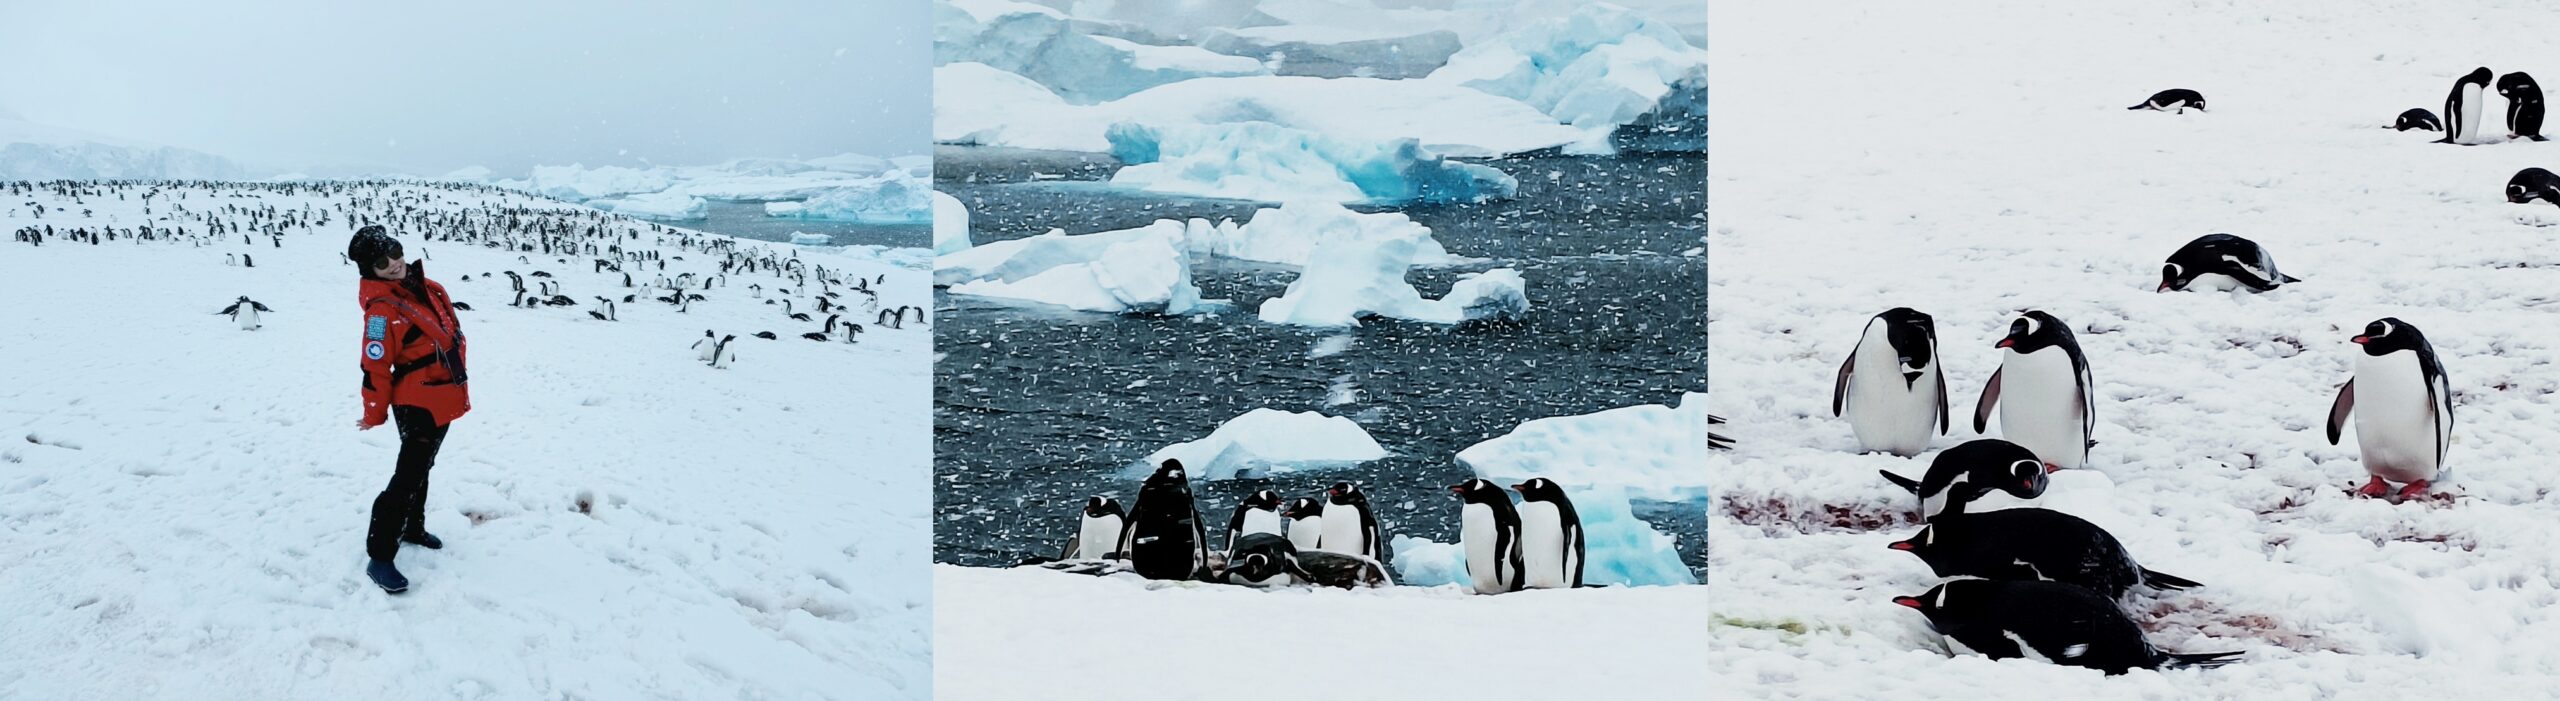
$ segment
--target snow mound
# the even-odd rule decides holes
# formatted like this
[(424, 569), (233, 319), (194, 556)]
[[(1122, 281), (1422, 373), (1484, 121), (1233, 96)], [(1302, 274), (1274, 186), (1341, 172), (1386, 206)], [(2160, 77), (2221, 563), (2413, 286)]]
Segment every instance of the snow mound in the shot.
[(892, 170), (878, 177), (840, 183), (799, 202), (769, 202), (765, 206), (768, 216), (791, 218), (873, 222), (921, 222), (930, 220), (933, 213), (932, 193), (929, 182), (901, 170)]
[(1360, 27), (1290, 25), (1211, 29), (1199, 46), (1221, 54), (1272, 60), (1276, 74), (1324, 77), (1371, 77), (1387, 79), (1421, 78), (1442, 66), (1463, 47), (1459, 34), (1445, 29), (1424, 29), (1387, 25)]
[(663, 192), (673, 186), (676, 179), (663, 169), (637, 169), (618, 166), (603, 166), (589, 170), (578, 163), (567, 166), (538, 166), (533, 168), (526, 189), (540, 195), (565, 201), (582, 203), (592, 200), (628, 195)]
[(1152, 453), (1132, 468), (1132, 474), (1141, 476), (1167, 458), (1180, 459), (1196, 480), (1260, 479), (1271, 475), (1347, 467), (1386, 457), (1387, 453), (1361, 426), (1349, 419), (1312, 412), (1291, 412), (1259, 407), (1227, 421), (1204, 438), (1168, 446)]
[(1258, 315), (1264, 322), (1327, 328), (1358, 326), (1360, 318), (1374, 315), (1442, 324), (1523, 314), (1528, 308), (1524, 284), (1515, 271), (1498, 269), (1468, 276), (1453, 286), (1452, 294), (1437, 300), (1424, 298), (1405, 278), (1426, 245), (1437, 246), (1425, 231), (1369, 226), (1323, 227), (1307, 237), (1309, 250), (1303, 271), (1280, 296), (1263, 302)]
[(1576, 145), (1577, 150), (1606, 150), (1605, 137), (1619, 125), (1630, 123), (1654, 109), (1655, 103), (1671, 91), (1671, 85), (1706, 64), (1706, 50), (1691, 45), (1675, 28), (1618, 5), (1596, 2), (1578, 8), (1569, 16), (1538, 21), (1460, 51), (1428, 80), (1458, 84), (1526, 102), (1562, 122), (1588, 131), (1596, 140)]
[(1036, 237), (992, 243), (937, 258), (936, 284), (949, 284), (950, 294), (1014, 299), (1094, 312), (1184, 314), (1207, 308), (1193, 282), (1180, 223), (1161, 220), (1156, 226), (1072, 237), (1056, 231)]
[(933, 252), (937, 255), (959, 252), (971, 247), (969, 212), (965, 205), (953, 196), (935, 190), (932, 194), (933, 242)]
[(941, 83), (944, 72), (936, 73), (936, 139), (995, 146), (1097, 152), (1111, 150), (1107, 132), (1114, 123), (1131, 122), (1152, 126), (1263, 122), (1324, 135), (1348, 143), (1386, 143), (1413, 138), (1424, 150), (1450, 157), (1487, 157), (1561, 146), (1589, 139), (1586, 130), (1564, 124), (1524, 102), (1445, 81), (1279, 76), (1213, 77), (1180, 81), (1096, 105), (1050, 104), (1016, 84), (973, 68), (954, 73), (968, 82), (958, 85)]
[(1590, 414), (1534, 419), (1521, 424), (1512, 431), (1461, 450), (1455, 459), (1480, 477), (1507, 485), (1540, 476), (1570, 487), (1624, 487), (1641, 496), (1673, 500), (1703, 496), (1707, 486), (1705, 469), (1708, 406), (1702, 393), (1688, 393), (1677, 406), (1644, 405), (1611, 409)]
[(705, 199), (671, 191), (636, 195), (624, 198), (591, 200), (585, 203), (589, 206), (604, 210), (641, 218), (664, 221), (695, 220), (705, 218), (709, 209)]
[(1306, 199), (1391, 204), (1469, 202), (1508, 198), (1517, 193), (1517, 180), (1489, 166), (1450, 162), (1409, 137), (1380, 142), (1356, 142), (1266, 122), (1157, 126), (1125, 122), (1111, 125), (1105, 133), (1113, 155), (1127, 165), (1111, 178), (1114, 185), (1157, 192), (1266, 201)]
[(1079, 22), (1051, 8), (1002, 0), (962, 0), (936, 4), (936, 64), (980, 63), (1030, 79), (1072, 102), (1087, 104), (1115, 99), (1152, 87), (1202, 77), (1267, 74), (1259, 60), (1223, 55), (1193, 46), (1155, 46), (1097, 33), (1095, 23)]

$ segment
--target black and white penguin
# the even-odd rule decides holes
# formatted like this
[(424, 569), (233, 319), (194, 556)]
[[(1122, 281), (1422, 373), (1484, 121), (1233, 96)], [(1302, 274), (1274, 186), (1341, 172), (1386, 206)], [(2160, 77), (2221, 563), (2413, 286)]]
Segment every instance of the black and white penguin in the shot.
[(1315, 578), (1300, 566), (1298, 550), (1284, 537), (1271, 533), (1251, 533), (1236, 541), (1232, 548), (1221, 577), (1225, 583), (1266, 588), (1288, 586)]
[(1277, 493), (1267, 489), (1257, 491), (1245, 498), (1235, 509), (1227, 526), (1224, 549), (1232, 553), (1239, 538), (1246, 534), (1259, 533), (1269, 533), (1286, 537), (1286, 525), (1280, 514), (1282, 503)]
[(1890, 543), (1889, 548), (1915, 554), (1940, 577), (1968, 576), (1999, 580), (2044, 580), (2079, 585), (2117, 599), (2137, 584), (2159, 589), (2196, 588), (2200, 583), (2142, 568), (2112, 535), (2090, 522), (2062, 512), (2040, 508), (2013, 508), (1985, 512), (1942, 514), (1906, 540)]
[(1523, 497), (1517, 507), (1520, 521), (1523, 588), (1568, 589), (1582, 586), (1585, 554), (1585, 536), (1576, 510), (1565, 492), (1553, 482), (1545, 478), (1534, 478), (1513, 487)]
[(713, 344), (710, 366), (714, 368), (725, 368), (735, 363), (735, 353), (731, 345), (737, 336), (733, 334), (724, 336)]
[(1376, 559), (1353, 554), (1333, 552), (1325, 550), (1300, 550), (1294, 558), (1299, 576), (1313, 584), (1347, 589), (1384, 587), (1393, 582), (1384, 564)]
[(690, 347), (698, 351), (697, 360), (708, 363), (716, 357), (717, 349), (716, 333), (707, 328), (704, 336)]
[(2506, 199), (2512, 203), (2529, 203), (2537, 200), (2560, 205), (2560, 177), (2545, 169), (2537, 167), (2527, 167), (2512, 176), (2506, 187)]
[(1320, 542), (1323, 526), (1323, 502), (1314, 498), (1303, 497), (1292, 500), (1281, 514), (1286, 524), (1286, 536), (1298, 550), (1312, 550), (1317, 548)]
[(261, 303), (256, 302), (245, 296), (240, 296), (232, 304), (217, 312), (217, 315), (232, 316), (242, 330), (257, 330), (263, 325), (258, 316), (262, 313), (272, 313), (271, 309)]
[(2203, 113), (2206, 107), (2205, 99), (2197, 91), (2189, 89), (2169, 89), (2156, 93), (2144, 102), (2128, 107), (2127, 110), (2144, 110), (2165, 111), (2174, 110), (2181, 115), (2188, 107)]
[(1126, 517), (1120, 504), (1110, 496), (1090, 496), (1081, 511), (1078, 532), (1062, 555), (1062, 560), (1118, 558), (1119, 554), (1116, 549), (1126, 523)]
[(2485, 111), (2486, 92), (2494, 74), (2488, 67), (2479, 67), (2458, 80), (2447, 96), (2444, 118), (2449, 121), (2446, 136), (2436, 142), (2469, 145), (2481, 143), (2481, 128)]
[(1382, 561), (1383, 539), (1376, 519), (1365, 496), (1356, 485), (1338, 481), (1328, 489), (1326, 504), (1323, 511), (1322, 529), (1318, 549), (1328, 551), (1351, 554)]
[(1994, 490), (2002, 491), (2020, 499), (2033, 499), (2041, 496), (2048, 483), (2047, 475), (2059, 468), (2024, 447), (2006, 440), (1985, 438), (1967, 442), (1940, 452), (1922, 478), (1916, 481), (1887, 471), (1879, 471), (1885, 478), (1915, 495), (1919, 499), (1923, 521), (1934, 519), (1950, 513), (1964, 513), (1967, 505)]
[(1522, 584), (1521, 520), (1507, 492), (1491, 482), (1483, 479), (1471, 479), (1448, 488), (1462, 503), (1460, 538), (1469, 585), (1478, 594), (1506, 593), (1520, 589)]
[(2393, 128), (2399, 131), (2407, 131), (2413, 129), (2432, 131), (2443, 131), (2443, 125), (2433, 113), (2423, 108), (2412, 108), (2400, 114), (2395, 120)]
[(2500, 76), (2496, 83), (2497, 92), (2507, 100), (2505, 118), (2509, 139), (2521, 138), (2536, 141), (2549, 140), (2539, 132), (2544, 116), (2543, 96), (2538, 86), (2530, 76), (2521, 71)]
[(2199, 287), (2219, 291), (2230, 291), (2244, 286), (2254, 291), (2263, 292), (2300, 280), (2281, 273), (2277, 268), (2270, 252), (2251, 240), (2228, 234), (2216, 233), (2202, 236), (2184, 245), (2165, 260), (2157, 293)]
[(2327, 437), (2332, 446), (2338, 443), (2348, 416), (2352, 412), (2362, 463), (2372, 479), (2356, 493), (2371, 498), (2391, 495), (2390, 483), (2403, 483), (2398, 495), (2403, 498), (2425, 495), (2442, 468), (2454, 421), (2449, 382), (2432, 346), (2417, 328), (2395, 317), (2373, 321), (2351, 341), (2362, 346), (2363, 353), (2356, 357), (2352, 378), (2339, 389), (2327, 422)]
[(2002, 437), (2024, 447), (2050, 463), (2065, 468), (2079, 468), (2086, 462), (2094, 420), (2094, 382), (2086, 359), (2069, 326), (2046, 311), (2032, 310), (2014, 320), (2007, 335), (1994, 346), (2005, 350), (2002, 364), (1987, 383), (1978, 400), (1973, 426), (1976, 433), (1983, 433), (1995, 404), (1999, 409)]
[(1858, 344), (1842, 363), (1836, 376), (1833, 408), (1835, 417), (1846, 414), (1863, 450), (1910, 457), (1925, 452), (1933, 435), (1943, 435), (1948, 425), (1947, 395), (1940, 367), (1932, 316), (1899, 306), (1871, 317)]
[(1129, 559), (1138, 574), (1151, 579), (1183, 580), (1192, 578), (1206, 567), (1209, 560), (1204, 526), (1195, 506), (1184, 468), (1178, 460), (1166, 459), (1144, 482), (1130, 509), (1117, 549)]
[(2176, 654), (2160, 652), (2149, 643), (2140, 627), (2122, 612), (2113, 600), (2083, 587), (2054, 582), (1960, 579), (1940, 584), (1919, 597), (1894, 597), (1894, 603), (1922, 612), (1932, 629), (1949, 639), (1952, 645), (1994, 659), (2031, 657), (2063, 665), (2097, 669), (2113, 676), (2133, 669), (2210, 668), (2234, 662), (2241, 652)]

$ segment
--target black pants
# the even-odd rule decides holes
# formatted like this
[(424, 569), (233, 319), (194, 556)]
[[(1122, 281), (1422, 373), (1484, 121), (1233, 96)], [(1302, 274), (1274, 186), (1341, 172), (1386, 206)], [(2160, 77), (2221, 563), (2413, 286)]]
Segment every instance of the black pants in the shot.
[(375, 499), (366, 540), (367, 555), (373, 559), (392, 560), (396, 554), (402, 534), (423, 532), (423, 516), (431, 469), (449, 426), (437, 424), (429, 411), (418, 407), (394, 405), (391, 412), (402, 441), (394, 473), (385, 489)]

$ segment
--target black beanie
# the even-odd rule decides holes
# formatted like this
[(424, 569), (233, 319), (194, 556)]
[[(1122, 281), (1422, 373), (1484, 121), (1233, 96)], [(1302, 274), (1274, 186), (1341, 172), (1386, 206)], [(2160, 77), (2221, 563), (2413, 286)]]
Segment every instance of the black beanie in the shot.
[(376, 277), (374, 271), (386, 260), (402, 250), (402, 246), (396, 239), (389, 235), (384, 227), (377, 225), (369, 225), (359, 229), (349, 243), (346, 255), (359, 269), (361, 276), (369, 279)]

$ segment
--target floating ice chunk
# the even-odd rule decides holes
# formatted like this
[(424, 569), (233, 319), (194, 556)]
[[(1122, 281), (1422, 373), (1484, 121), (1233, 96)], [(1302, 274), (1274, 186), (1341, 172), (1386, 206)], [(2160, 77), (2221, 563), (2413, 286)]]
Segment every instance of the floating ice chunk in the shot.
[[(1191, 280), (1188, 255), (1182, 244), (1179, 223), (1169, 227), (1154, 227), (1117, 232), (1113, 235), (1066, 236), (1057, 234), (992, 244), (945, 256), (941, 261), (998, 248), (993, 265), (967, 269), (989, 271), (950, 286), (951, 294), (1018, 299), (1095, 312), (1185, 314), (1204, 309), (1204, 303)], [(937, 260), (937, 281), (944, 279), (945, 271)], [(1022, 246), (998, 247), (1020, 241), (1033, 242)]]
[(637, 195), (614, 199), (600, 199), (588, 201), (587, 205), (595, 208), (640, 218), (664, 221), (697, 220), (707, 216), (707, 203), (704, 199), (672, 191)]
[(1540, 476), (1570, 487), (1622, 486), (1648, 498), (1675, 499), (1693, 498), (1705, 494), (1704, 465), (1707, 459), (1707, 402), (1703, 393), (1688, 393), (1677, 406), (1645, 405), (1616, 408), (1590, 414), (1535, 419), (1522, 423), (1511, 432), (1460, 450), (1455, 459), (1480, 477), (1507, 485)]
[(1057, 228), (1038, 236), (977, 244), (968, 249), (937, 257), (935, 285), (950, 285), (981, 280), (1016, 281), (1058, 266), (1084, 263), (1098, 258), (1104, 250), (1119, 243), (1155, 236), (1185, 237), (1185, 226), (1180, 221), (1160, 220), (1145, 227), (1070, 236)]
[[(1669, 586), (1699, 584), (1695, 574), (1681, 559), (1676, 548), (1676, 539), (1659, 531), (1633, 515), (1627, 491), (1613, 487), (1587, 487), (1567, 490), (1583, 526), (1585, 538), (1584, 583), (1591, 585)], [(1687, 468), (1697, 472), (1702, 462), (1691, 462)]]
[(1397, 583), (1409, 586), (1430, 587), (1448, 585), (1467, 585), (1464, 546), (1456, 543), (1441, 543), (1422, 538), (1399, 534), (1391, 537), (1390, 544), (1392, 550)]
[(1112, 125), (1105, 133), (1115, 156), (1127, 165), (1111, 179), (1115, 185), (1158, 192), (1269, 201), (1316, 199), (1348, 203), (1476, 202), (1513, 197), (1518, 181), (1489, 166), (1452, 162), (1420, 146), (1419, 140), (1409, 138), (1361, 142), (1258, 121), (1225, 124), (1154, 126), (1125, 122)]
[(779, 202), (766, 204), (767, 215), (775, 217), (873, 222), (921, 222), (930, 220), (933, 211), (930, 183), (904, 171), (892, 170), (878, 177), (842, 182), (801, 202)]
[[(1671, 85), (1706, 64), (1706, 50), (1691, 45), (1674, 27), (1615, 4), (1593, 3), (1579, 7), (1569, 16), (1535, 22), (1459, 52), (1427, 80), (1462, 85), (1526, 102), (1558, 120), (1603, 138), (1618, 125), (1629, 123), (1654, 109), (1655, 103), (1671, 91)], [(1595, 138), (1585, 143), (1605, 150), (1606, 143)]]
[(1455, 318), (1441, 323), (1475, 320), (1520, 318), (1532, 308), (1525, 294), (1525, 281), (1517, 271), (1505, 267), (1463, 275), (1443, 298), (1435, 301), (1440, 311), (1434, 320)]
[(1267, 74), (1259, 60), (1224, 55), (1196, 47), (1150, 45), (1107, 33), (1143, 36), (1145, 32), (1116, 31), (1106, 23), (1079, 21), (1048, 7), (1002, 0), (961, 0), (937, 4), (935, 27), (936, 64), (975, 62), (1027, 77), (1071, 101), (1088, 104), (1122, 97), (1151, 87), (1202, 77)]
[(952, 253), (968, 249), (972, 246), (969, 233), (969, 213), (965, 205), (950, 195), (935, 190), (932, 194), (933, 240), (933, 250), (936, 255)]
[[(1114, 123), (1133, 122), (1154, 126), (1264, 122), (1321, 134), (1350, 143), (1380, 143), (1415, 138), (1423, 149), (1448, 157), (1487, 157), (1560, 146), (1588, 138), (1589, 130), (1568, 126), (1527, 103), (1457, 84), (1418, 80), (1260, 76), (1193, 79), (1156, 87), (1107, 103), (1087, 106), (1067, 105), (1053, 97), (1043, 100), (1020, 85), (972, 68), (956, 71), (948, 65), (936, 71), (936, 140), (1024, 148), (1103, 152), (1112, 148), (1105, 132)], [(962, 88), (943, 81), (950, 74), (974, 84)]]
[(1259, 407), (1224, 423), (1206, 437), (1161, 448), (1131, 468), (1140, 474), (1169, 458), (1181, 460), (1194, 479), (1219, 480), (1266, 477), (1270, 475), (1346, 467), (1386, 457), (1387, 453), (1358, 424), (1348, 418), (1328, 416), (1315, 412), (1291, 412)]
[(792, 232), (789, 237), (790, 243), (801, 245), (826, 245), (832, 243), (832, 236), (823, 234), (813, 234), (801, 232)]
[(581, 202), (633, 194), (663, 192), (676, 183), (670, 172), (656, 169), (645, 170), (615, 166), (605, 166), (588, 170), (578, 163), (567, 166), (538, 166), (533, 168), (527, 189), (537, 194), (566, 201)]
[(1430, 229), (1397, 212), (1358, 213), (1328, 200), (1303, 200), (1284, 203), (1281, 207), (1258, 210), (1247, 225), (1209, 224), (1203, 220), (1193, 219), (1189, 225), (1193, 244), (1199, 251), (1223, 257), (1306, 267), (1313, 258), (1318, 242), (1338, 238), (1362, 239), (1374, 237), (1414, 239), (1413, 266), (1442, 266), (1466, 263), (1468, 259), (1452, 255), (1432, 234)]
[(1434, 323), (1453, 324), (1470, 319), (1515, 316), (1528, 310), (1524, 284), (1517, 273), (1503, 268), (1468, 276), (1453, 286), (1452, 293), (1439, 300), (1426, 299), (1404, 278), (1426, 244), (1437, 245), (1420, 226), (1407, 229), (1366, 226), (1328, 226), (1310, 232), (1304, 270), (1280, 296), (1266, 301), (1259, 310), (1259, 318), (1270, 323), (1320, 327), (1357, 326), (1359, 317), (1374, 315)]

